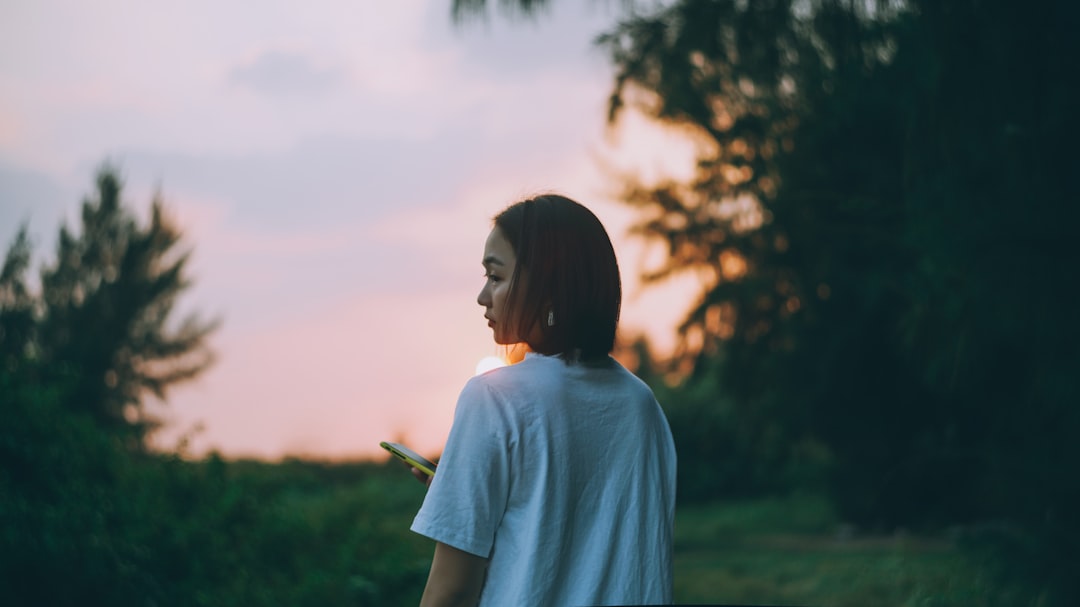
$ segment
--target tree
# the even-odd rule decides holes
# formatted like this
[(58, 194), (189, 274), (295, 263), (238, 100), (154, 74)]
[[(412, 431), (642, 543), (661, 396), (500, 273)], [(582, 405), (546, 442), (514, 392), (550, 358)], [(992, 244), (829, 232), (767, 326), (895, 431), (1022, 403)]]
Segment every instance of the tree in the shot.
[(30, 264), (31, 246), (24, 226), (18, 233), (5, 258), (0, 274), (0, 372), (11, 373), (18, 371), (20, 362), (29, 355), (28, 348), (31, 341), (34, 327), (34, 301), (25, 280), (25, 274)]
[[(998, 516), (1015, 507), (995, 497), (997, 485), (1030, 486), (1022, 470), (1046, 461), (1048, 435), (1056, 453), (1070, 442), (1060, 428), (1077, 428), (1068, 403), (1077, 389), (1063, 365), (1074, 365), (1077, 324), (1066, 308), (1069, 286), (1053, 277), (1051, 268), (1077, 264), (1066, 230), (1076, 223), (1076, 188), (1063, 164), (1077, 133), (1077, 120), (1068, 107), (1077, 94), (1055, 75), (1076, 52), (1068, 27), (1076, 22), (1076, 9), (1057, 5), (1045, 11), (1007, 3), (910, 3), (895, 11), (886, 3), (815, 2), (798, 9), (797, 3), (685, 0), (651, 15), (630, 17), (601, 39), (616, 60), (617, 80), (611, 106), (613, 119), (629, 104), (656, 120), (688, 131), (701, 142), (697, 176), (691, 183), (631, 184), (625, 199), (642, 210), (641, 234), (667, 244), (670, 258), (652, 276), (695, 267), (711, 277), (683, 326), (681, 359), (700, 369), (703, 359), (719, 355), (725, 388), (750, 410), (784, 419), (793, 438), (808, 430), (824, 439), (837, 455), (836, 489), (842, 510), (857, 521), (891, 524)], [(724, 206), (746, 198), (763, 220), (742, 229)], [(1005, 430), (1029, 426), (1038, 445)], [(1032, 419), (1055, 420), (1053, 430)]]
[(20, 359), (33, 363), (45, 385), (65, 385), (60, 401), (71, 410), (88, 414), (105, 429), (139, 446), (156, 421), (145, 409), (144, 398), (150, 394), (163, 399), (171, 386), (198, 376), (214, 359), (206, 341), (217, 325), (192, 314), (173, 327), (174, 306), (179, 295), (191, 285), (185, 273), (189, 252), (176, 251), (181, 232), (166, 218), (160, 198), (153, 201), (148, 225), (141, 226), (122, 203), (122, 183), (115, 169), (106, 165), (97, 175), (95, 194), (81, 204), (81, 230), (74, 234), (65, 226), (60, 230), (56, 261), (41, 270), (41, 293), (31, 295), (22, 276), (28, 266), (30, 249), (24, 230), (20, 232), (7, 257), (0, 280), (0, 313), (2, 317), (2, 352), (10, 369)]
[(1080, 539), (1074, 518), (1062, 514), (1080, 509), (1078, 380), (1080, 325), (1071, 309), (1076, 289), (1061, 271), (1080, 265), (1080, 252), (1070, 241), (1080, 216), (1076, 180), (1070, 176), (1080, 131), (1077, 90), (1066, 77), (1078, 47), (1079, 8), (1074, 3), (912, 0), (907, 2), (680, 0), (644, 13), (629, 13), (601, 39), (616, 67), (609, 121), (631, 108), (690, 135), (699, 147), (693, 180), (645, 185), (628, 179), (625, 200), (641, 211), (638, 234), (665, 244), (669, 258), (645, 278), (691, 269), (707, 277), (699, 300), (682, 325), (678, 357), (690, 391), (711, 382), (721, 394), (701, 402), (736, 407), (734, 418), (763, 420), (759, 434), (777, 421), (788, 445), (808, 436), (821, 440), (832, 454), (832, 496), (848, 520), (867, 525), (933, 525), (989, 519), (1008, 521), (1000, 538), (1013, 567), (1052, 587), (1059, 604), (1073, 604), (1080, 594), (1070, 572), (1080, 565), (1067, 547)]

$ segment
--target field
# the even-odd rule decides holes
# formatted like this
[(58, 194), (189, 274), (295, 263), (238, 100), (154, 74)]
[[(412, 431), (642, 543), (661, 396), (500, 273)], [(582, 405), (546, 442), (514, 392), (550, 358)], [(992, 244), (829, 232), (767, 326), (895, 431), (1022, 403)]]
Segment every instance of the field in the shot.
[[(0, 583), (12, 605), (177, 605), (299, 607), (331, 604), (397, 606), (418, 604), (433, 553), (432, 543), (407, 529), (424, 496), (424, 488), (398, 463), (228, 462), (215, 458), (193, 463), (174, 458), (107, 460), (109, 475), (89, 476), (79, 458), (63, 457), (52, 475), (32, 474), (6, 477), (9, 484), (20, 482), (11, 499), (0, 499), (0, 520), (7, 521), (0, 541)], [(677, 508), (675, 536), (675, 597), (677, 604), (818, 606), (825, 607), (995, 607), (1041, 604), (1038, 599), (993, 595), (988, 589), (996, 582), (944, 537), (861, 534), (840, 524), (824, 499), (807, 497), (681, 505)]]
[(837, 523), (823, 500), (810, 497), (781, 500), (766, 500), (683, 507), (677, 512), (675, 558), (676, 602), (682, 604), (781, 605), (793, 606), (874, 607), (974, 607), (991, 604), (980, 589), (980, 575), (973, 563), (950, 542), (940, 538), (914, 537), (903, 533), (886, 536), (863, 536)]
[[(972, 607), (1001, 604), (987, 599), (979, 568), (948, 539), (899, 533), (888, 535), (863, 535), (838, 523), (825, 500), (811, 496), (680, 506), (676, 516), (675, 569), (675, 596), (677, 604), (760, 605), (843, 607)], [(396, 487), (380, 490), (392, 499), (386, 500), (394, 524), (406, 528), (422, 496), (422, 489), (392, 483)], [(418, 550), (417, 557), (423, 559), (431, 548), (414, 537), (407, 541)]]

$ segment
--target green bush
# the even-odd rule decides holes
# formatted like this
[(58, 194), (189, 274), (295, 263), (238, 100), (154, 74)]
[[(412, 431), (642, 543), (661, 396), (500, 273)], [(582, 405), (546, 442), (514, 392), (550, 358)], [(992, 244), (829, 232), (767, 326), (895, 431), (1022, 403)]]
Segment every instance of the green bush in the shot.
[(351, 464), (226, 462), (217, 455), (190, 462), (174, 454), (134, 453), (104, 432), (88, 417), (80, 417), (57, 405), (54, 393), (7, 375), (0, 376), (0, 393), (5, 394), (0, 416), (0, 581), (7, 605), (212, 605), (216, 606), (393, 605), (418, 603), (430, 561), (430, 543), (406, 531), (410, 518), (422, 499), (423, 488), (402, 470), (374, 464)]

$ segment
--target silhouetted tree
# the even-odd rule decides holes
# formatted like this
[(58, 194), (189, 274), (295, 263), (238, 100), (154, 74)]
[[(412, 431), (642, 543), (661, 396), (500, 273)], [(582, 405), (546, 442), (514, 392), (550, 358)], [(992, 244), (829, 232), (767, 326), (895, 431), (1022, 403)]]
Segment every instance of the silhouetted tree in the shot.
[[(696, 173), (691, 180), (644, 184), (628, 178), (625, 199), (641, 211), (636, 232), (665, 246), (669, 256), (646, 279), (692, 270), (703, 277), (701, 297), (682, 325), (676, 361), (687, 376), (687, 401), (735, 413), (691, 418), (740, 425), (738, 433), (764, 438), (780, 433), (779, 447), (820, 439), (831, 453), (831, 493), (848, 520), (868, 525), (921, 525), (991, 519), (1007, 521), (999, 538), (1012, 566), (1050, 584), (1060, 605), (1080, 598), (1071, 574), (1080, 564), (1068, 547), (1080, 539), (1074, 512), (1080, 509), (1080, 418), (1078, 381), (1080, 324), (1071, 309), (1077, 291), (1065, 273), (1080, 265), (1080, 253), (1070, 238), (1080, 217), (1074, 166), (1080, 96), (1067, 75), (1080, 51), (1076, 3), (987, 1), (681, 0), (627, 16), (599, 40), (614, 60), (616, 75), (608, 119), (616, 121), (628, 107), (688, 135), (698, 146)], [(713, 385), (716, 397), (701, 399), (699, 388)], [(473, 11), (483, 1), (455, 3)]]
[(34, 299), (26, 283), (25, 275), (29, 267), (32, 252), (25, 225), (18, 233), (6, 255), (0, 273), (0, 371), (11, 373), (18, 371), (19, 364), (28, 354), (34, 328)]
[(149, 393), (163, 399), (169, 387), (198, 375), (213, 361), (206, 339), (217, 325), (192, 315), (175, 324), (173, 312), (177, 297), (190, 286), (185, 270), (189, 253), (177, 251), (181, 233), (164, 215), (160, 199), (153, 201), (148, 225), (141, 226), (122, 203), (122, 184), (116, 170), (107, 166), (98, 173), (95, 193), (82, 203), (80, 231), (61, 227), (55, 262), (41, 271), (41, 293), (31, 294), (23, 277), (29, 262), (30, 247), (24, 230), (19, 233), (6, 259), (0, 281), (0, 352), (12, 370), (21, 357), (32, 361), (44, 384), (66, 386), (60, 399), (67, 408), (91, 415), (103, 428), (138, 445), (155, 422), (144, 408), (144, 399)]

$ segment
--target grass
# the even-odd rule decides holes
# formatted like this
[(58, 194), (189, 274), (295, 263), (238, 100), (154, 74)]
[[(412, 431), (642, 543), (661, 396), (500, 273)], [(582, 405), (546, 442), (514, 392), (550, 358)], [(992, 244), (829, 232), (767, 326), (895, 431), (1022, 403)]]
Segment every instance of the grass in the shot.
[(681, 507), (676, 516), (675, 547), (675, 599), (680, 604), (774, 605), (838, 607), (977, 607), (991, 604), (984, 577), (964, 554), (942, 538), (917, 537), (901, 534), (890, 536), (858, 536), (838, 525), (825, 499), (803, 497)]
[[(999, 607), (1005, 605), (1035, 605), (1029, 600), (1009, 600), (993, 594), (993, 581), (966, 554), (944, 538), (905, 534), (861, 535), (840, 524), (827, 499), (813, 496), (803, 496), (679, 506), (676, 515), (675, 540), (675, 603), (685, 605), (761, 605), (821, 607)], [(423, 498), (423, 487), (395, 465), (366, 471), (355, 479), (338, 479), (338, 489), (312, 498), (339, 502), (342, 490), (358, 503), (372, 503), (372, 515), (387, 534), (399, 533), (398, 556), (419, 571), (416, 594), (421, 590), (432, 550), (431, 542), (406, 530)]]

